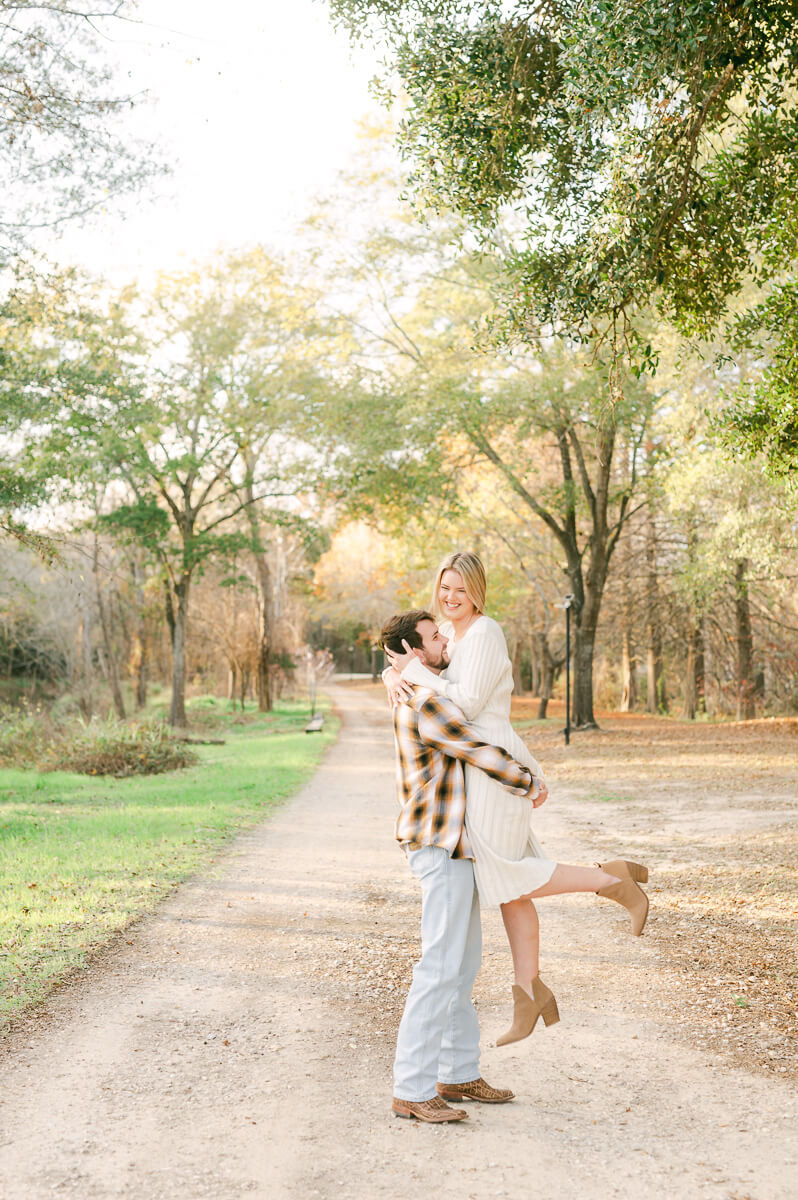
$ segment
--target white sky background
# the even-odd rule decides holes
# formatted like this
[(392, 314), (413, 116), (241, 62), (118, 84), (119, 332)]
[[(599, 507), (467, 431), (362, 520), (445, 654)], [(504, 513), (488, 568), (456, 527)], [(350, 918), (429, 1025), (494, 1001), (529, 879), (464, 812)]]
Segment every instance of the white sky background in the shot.
[(114, 23), (107, 28), (113, 39), (108, 48), (109, 58), (118, 65), (121, 90), (148, 91), (149, 97), (127, 123), (131, 133), (159, 143), (173, 173), (108, 213), (95, 213), (84, 227), (69, 227), (47, 251), (59, 260), (77, 263), (118, 283), (151, 277), (157, 270), (181, 267), (218, 249), (263, 242), (278, 249), (309, 210), (314, 196), (325, 192), (356, 151), (358, 121), (377, 112), (367, 87), (379, 64), (373, 47), (353, 50), (346, 34), (333, 30), (325, 3), (313, 0), (140, 0), (136, 14), (139, 24)]

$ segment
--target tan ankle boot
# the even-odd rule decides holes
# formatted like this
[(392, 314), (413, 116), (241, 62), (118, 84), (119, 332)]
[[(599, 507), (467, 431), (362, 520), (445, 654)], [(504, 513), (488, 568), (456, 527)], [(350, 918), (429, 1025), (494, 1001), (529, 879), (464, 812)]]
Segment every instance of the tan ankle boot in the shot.
[(531, 997), (524, 989), (517, 985), (513, 985), (512, 990), (514, 1003), (513, 1024), (509, 1031), (497, 1039), (497, 1046), (502, 1046), (528, 1037), (533, 1031), (538, 1019), (542, 1015), (546, 1027), (560, 1021), (555, 996), (537, 975), (532, 982), (533, 993)]
[(649, 907), (649, 899), (637, 881), (644, 882), (648, 880), (648, 871), (644, 866), (625, 860), (614, 860), (599, 865), (605, 873), (619, 877), (619, 882), (598, 890), (597, 894), (601, 897), (611, 899), (626, 908), (630, 915), (632, 933), (637, 936), (641, 934), (646, 923)]
[(630, 878), (639, 883), (648, 882), (648, 869), (643, 865), (627, 860), (618, 859), (599, 865), (605, 873), (621, 878)]

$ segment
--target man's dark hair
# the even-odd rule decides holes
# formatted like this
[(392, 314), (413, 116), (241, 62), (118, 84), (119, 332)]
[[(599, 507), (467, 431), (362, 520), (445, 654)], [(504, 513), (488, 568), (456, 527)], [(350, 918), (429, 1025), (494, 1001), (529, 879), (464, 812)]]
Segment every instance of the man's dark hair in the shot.
[(411, 610), (392, 616), (383, 627), (380, 639), (383, 647), (400, 654), (405, 651), (401, 641), (406, 640), (412, 648), (422, 649), (422, 637), (417, 633), (417, 625), (424, 620), (434, 621), (432, 614), (425, 610)]

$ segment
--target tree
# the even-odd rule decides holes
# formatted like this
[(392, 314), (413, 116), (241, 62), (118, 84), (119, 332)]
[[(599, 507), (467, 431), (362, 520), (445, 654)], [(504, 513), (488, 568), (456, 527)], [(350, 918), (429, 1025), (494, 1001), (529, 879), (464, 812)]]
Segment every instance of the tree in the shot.
[(685, 574), (687, 583), (688, 603), (687, 658), (685, 669), (684, 716), (694, 720), (697, 714), (706, 712), (704, 614), (699, 590), (692, 586), (697, 574), (698, 562), (698, 542), (696, 517), (694, 513), (688, 513), (686, 520), (686, 551), (687, 557)]
[(81, 502), (100, 481), (108, 487), (108, 505), (100, 527), (141, 547), (160, 566), (173, 653), (172, 725), (185, 726), (186, 637), (192, 582), (212, 559), (262, 547), (246, 527), (246, 512), (259, 506), (261, 518), (296, 523), (299, 514), (296, 498), (307, 482), (307, 449), (299, 438), (304, 408), (316, 399), (275, 357), (264, 322), (265, 256), (255, 251), (249, 259), (245, 284), (235, 262), (221, 262), (163, 280), (150, 303), (131, 292), (103, 307), (96, 297), (70, 293), (55, 305), (48, 328), (37, 322), (27, 348), (26, 373), (14, 384), (17, 395), (34, 407), (25, 452), (39, 479), (49, 475), (51, 490)]
[(687, 604), (687, 681), (685, 693), (685, 715), (692, 716), (705, 705), (705, 620), (711, 609), (721, 603), (731, 606), (725, 634), (733, 644), (734, 698), (738, 718), (749, 719), (755, 715), (755, 702), (761, 691), (752, 617), (752, 593), (767, 584), (769, 592), (766, 611), (775, 608), (773, 601), (791, 585), (783, 570), (785, 555), (796, 546), (787, 491), (774, 485), (761, 458), (744, 464), (729, 460), (711, 434), (705, 399), (698, 386), (699, 372), (690, 391), (670, 411), (666, 420), (672, 436), (682, 429), (681, 454), (662, 464), (661, 476), (668, 507), (681, 528), (684, 551), (680, 587)]
[(142, 97), (123, 93), (115, 83), (106, 56), (108, 25), (123, 21), (134, 6), (124, 0), (111, 0), (105, 7), (83, 0), (2, 0), (0, 10), (0, 264), (5, 264), (29, 246), (41, 229), (83, 217), (125, 193), (139, 188), (162, 169), (151, 146), (136, 143), (120, 120)]
[(716, 419), (716, 428), (724, 444), (740, 457), (750, 459), (762, 455), (772, 477), (795, 487), (798, 483), (798, 374), (795, 369), (798, 358), (798, 283), (789, 282), (776, 285), (768, 296), (735, 322), (734, 337), (737, 350), (756, 354), (762, 369), (737, 388), (732, 405)]
[[(4, 442), (0, 456), (0, 527), (47, 557), (53, 553), (52, 541), (23, 527), (18, 514), (42, 501), (47, 480), (16, 466), (21, 432), (37, 415), (45, 399), (22, 378), (30, 366), (29, 353), (17, 362), (18, 332), (30, 349), (31, 322), (49, 321), (53, 314), (42, 309), (75, 280), (68, 272), (49, 272), (41, 262), (22, 264), (20, 256), (34, 248), (43, 229), (59, 228), (140, 187), (163, 170), (153, 146), (138, 143), (124, 127), (122, 118), (141, 98), (120, 91), (105, 56), (109, 23), (124, 21), (133, 4), (114, 0), (104, 8), (84, 0), (3, 0), (0, 6), (0, 267), (8, 270), (0, 303), (0, 435)], [(37, 275), (42, 280), (40, 289), (30, 287)]]
[(285, 265), (260, 247), (248, 253), (232, 255), (206, 273), (205, 287), (211, 289), (207, 321), (226, 325), (234, 337), (234, 348), (219, 366), (219, 383), (227, 396), (230, 436), (238, 448), (238, 495), (249, 530), (251, 551), (256, 570), (258, 603), (258, 648), (255, 671), (259, 709), (263, 712), (272, 708), (271, 664), (273, 656), (274, 592), (269, 549), (271, 531), (281, 522), (304, 532), (304, 523), (285, 511), (264, 508), (258, 493), (265, 477), (286, 478), (292, 475), (294, 495), (313, 480), (316, 472), (307, 473), (309, 446), (303, 439), (318, 434), (318, 413), (324, 393), (333, 386), (322, 365), (328, 357), (329, 321), (323, 321), (318, 313), (319, 299), (308, 285), (289, 278)]
[[(337, 434), (342, 448), (338, 463), (342, 498), (354, 511), (391, 513), (399, 524), (415, 509), (457, 507), (461, 502), (458, 486), (463, 466), (478, 459), (490, 465), (494, 477), (545, 527), (558, 546), (574, 600), (575, 638), (574, 724), (594, 726), (592, 675), (596, 633), (610, 564), (638, 482), (642, 443), (654, 398), (643, 383), (632, 378), (614, 406), (607, 402), (608, 362), (586, 354), (581, 347), (551, 338), (529, 351), (474, 350), (475, 325), (491, 320), (496, 263), (443, 250), (435, 233), (424, 244), (414, 230), (403, 258), (404, 239), (397, 232), (368, 235), (370, 281), (361, 281), (365, 298), (349, 316), (353, 336), (370, 349), (380, 367), (358, 374), (358, 383), (342, 399)], [(424, 265), (422, 278), (408, 289), (402, 277), (419, 277), (418, 260)]]
[[(636, 314), (656, 296), (688, 329), (708, 332), (747, 276), (770, 277), (796, 258), (795, 221), (798, 169), (794, 149), (798, 120), (794, 99), (798, 73), (798, 27), (794, 3), (698, 0), (690, 4), (641, 5), (637, 0), (591, 0), (500, 4), (497, 0), (406, 0), (333, 0), (332, 15), (360, 37), (372, 33), (383, 38), (408, 100), (399, 138), (413, 163), (415, 191), (423, 203), (461, 213), (491, 242), (500, 230), (508, 276), (505, 323), (524, 337), (546, 323), (573, 336), (610, 341), (613, 362), (623, 357), (641, 367), (653, 365), (650, 343), (637, 327)], [(517, 216), (508, 228), (502, 217), (508, 205)]]

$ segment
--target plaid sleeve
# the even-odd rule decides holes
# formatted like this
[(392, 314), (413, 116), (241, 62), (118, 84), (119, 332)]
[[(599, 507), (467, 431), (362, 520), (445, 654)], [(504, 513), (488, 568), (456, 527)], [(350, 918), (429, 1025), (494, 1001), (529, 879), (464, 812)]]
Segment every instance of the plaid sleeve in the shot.
[(530, 771), (502, 748), (486, 743), (472, 726), (466, 722), (462, 713), (455, 705), (438, 695), (430, 695), (416, 705), (419, 714), (418, 731), (422, 741), (449, 756), (475, 766), (500, 783), (513, 794), (527, 796), (533, 791), (536, 782)]

